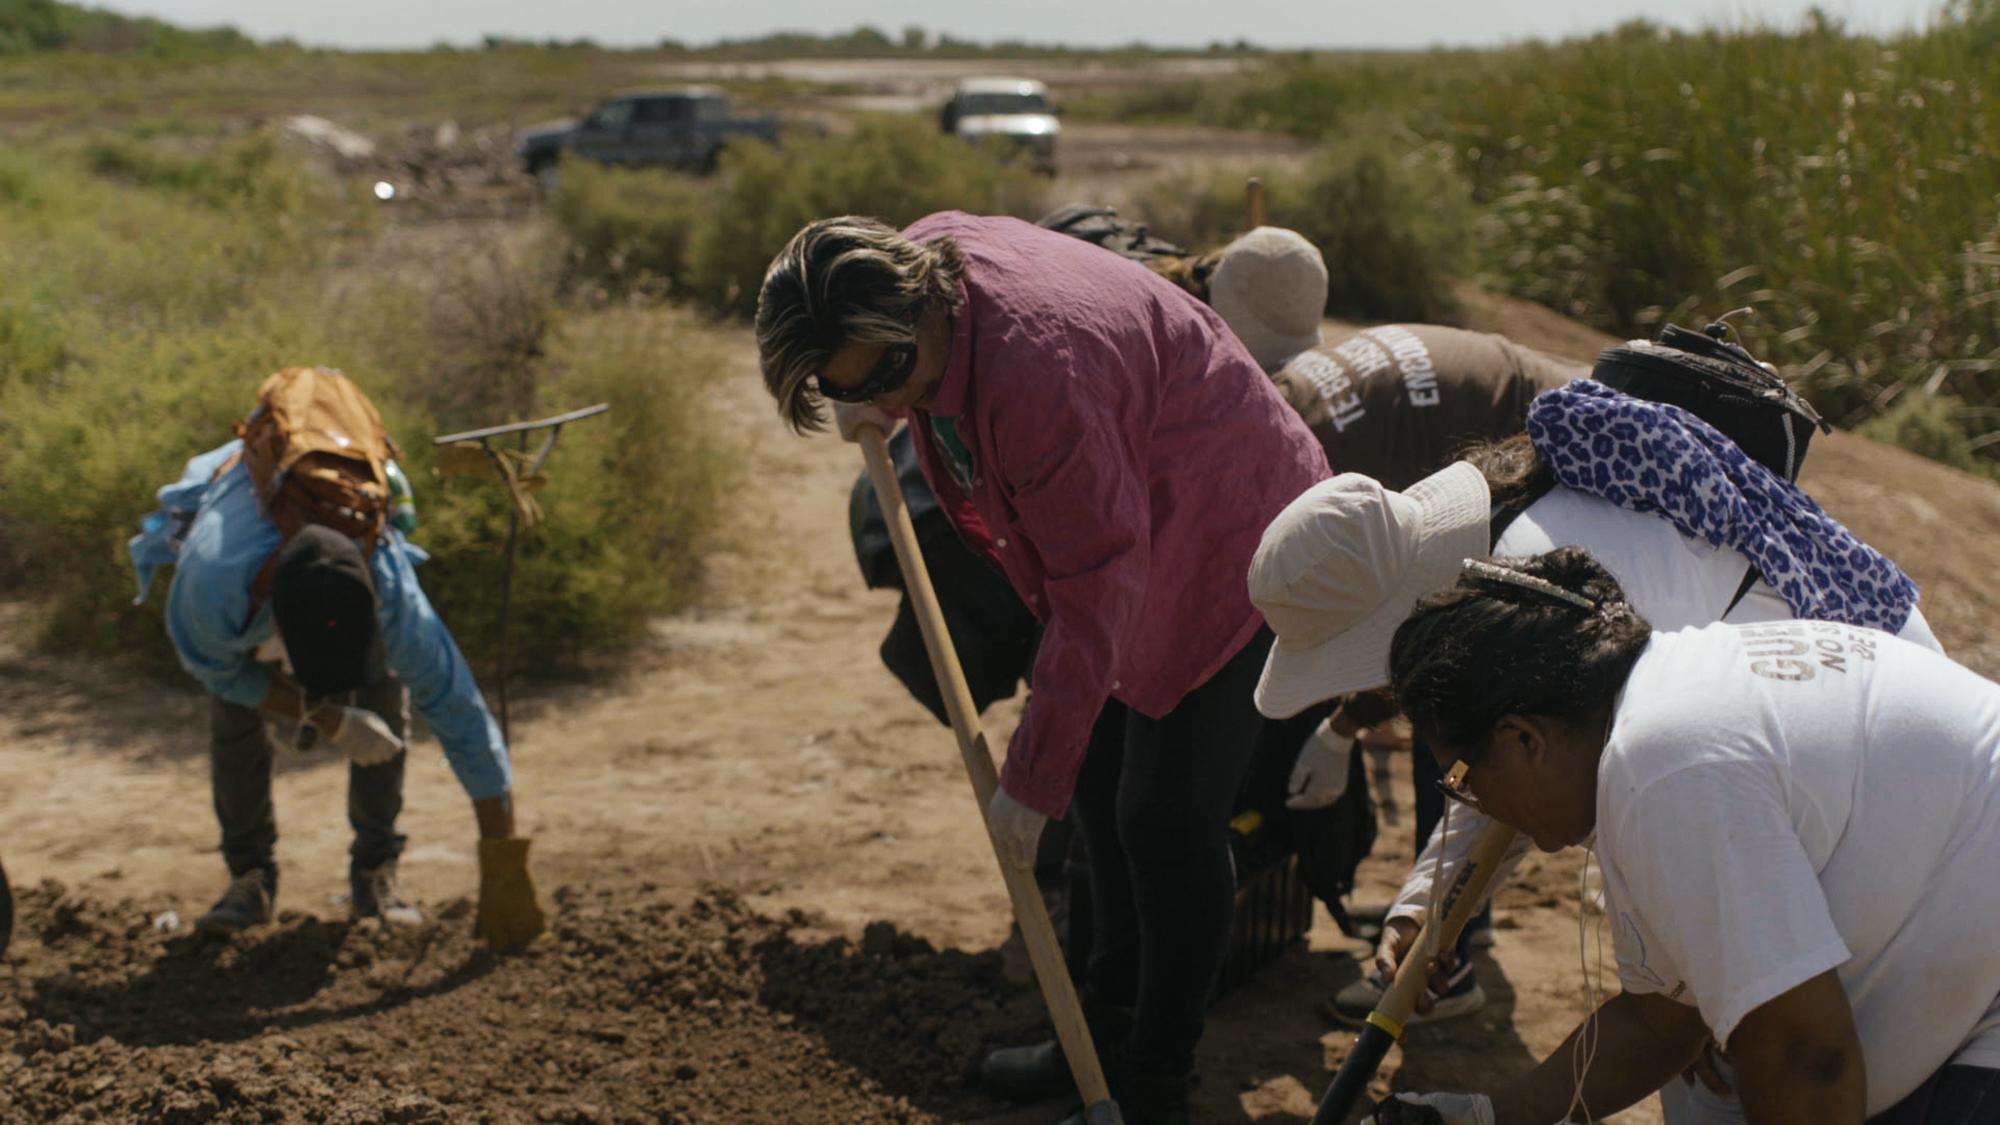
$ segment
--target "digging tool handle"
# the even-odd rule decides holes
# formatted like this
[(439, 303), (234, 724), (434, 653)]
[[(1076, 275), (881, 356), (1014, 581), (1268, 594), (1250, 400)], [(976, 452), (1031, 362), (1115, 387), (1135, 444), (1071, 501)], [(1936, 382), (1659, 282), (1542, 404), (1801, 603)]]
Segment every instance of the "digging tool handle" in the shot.
[[(1430, 957), (1423, 951), (1431, 949), (1431, 923), (1421, 927), (1394, 981), (1367, 1020), (1367, 1025), (1338, 1071), (1313, 1118), (1313, 1125), (1340, 1125), (1360, 1099), (1391, 1045), (1400, 1040), (1428, 981)], [(1436, 948), (1443, 949), (1454, 944), (1489, 888), (1501, 862), (1517, 836), (1514, 830), (1495, 822), (1483, 832), (1469, 860), (1451, 881), (1438, 905), (1442, 918)]]
[[(876, 491), (951, 724), (983, 818), (998, 785), (998, 778), (979, 718), (933, 589), (882, 430), (866, 425), (857, 432), (871, 479)], [(1045, 1001), (1091, 1125), (1115, 1125), (1122, 1120), (1113, 1103), (1057, 937), (1031, 871), (1000, 859), (998, 863)]]
[(1246, 181), (1246, 231), (1264, 226), (1266, 217), (1265, 187), (1260, 177), (1249, 177)]

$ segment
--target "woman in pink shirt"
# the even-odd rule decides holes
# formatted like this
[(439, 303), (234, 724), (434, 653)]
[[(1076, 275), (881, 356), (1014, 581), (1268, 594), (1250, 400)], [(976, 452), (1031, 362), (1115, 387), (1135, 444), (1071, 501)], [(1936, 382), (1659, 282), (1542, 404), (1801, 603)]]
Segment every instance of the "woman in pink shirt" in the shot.
[[(799, 432), (822, 428), (821, 399), (833, 400), (840, 430), (907, 417), (926, 478), (963, 537), (1000, 568), (1046, 629), (1032, 672), (1033, 697), (1012, 740), (987, 820), (1005, 861), (1028, 866), (1045, 821), (1075, 804), (1090, 847), (1097, 934), (1085, 993), (1121, 1106), (1132, 1123), (1183, 1120), (1204, 1006), (1226, 950), (1234, 892), (1226, 820), (1261, 724), (1250, 696), (1271, 638), (1248, 598), (1244, 578), (1264, 527), (1294, 496), (1329, 475), (1322, 448), (1216, 314), (1171, 283), (1102, 249), (1020, 221), (950, 213), (927, 216), (900, 233), (875, 220), (844, 216), (807, 225), (773, 261), (762, 288), (756, 324), (763, 374), (783, 416)], [(1068, 1079), (1054, 1046), (1000, 1060), (988, 1076), (1025, 1094)]]

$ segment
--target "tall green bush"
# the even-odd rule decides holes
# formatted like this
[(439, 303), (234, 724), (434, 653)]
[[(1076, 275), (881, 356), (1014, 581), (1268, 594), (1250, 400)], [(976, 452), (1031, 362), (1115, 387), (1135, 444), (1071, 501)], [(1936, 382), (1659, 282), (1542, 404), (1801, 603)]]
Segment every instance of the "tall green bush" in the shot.
[[(551, 483), (537, 494), (547, 521), (521, 538), (513, 591), (515, 666), (547, 673), (641, 638), (652, 615), (687, 607), (699, 590), (704, 562), (723, 530), (724, 500), (739, 480), (742, 451), (717, 434), (708, 397), (727, 364), (721, 350), (683, 316), (627, 306), (580, 318), (556, 341), (538, 388), (538, 410), (553, 411), (605, 401), (611, 413), (566, 427), (548, 467)], [(504, 489), (489, 481), (452, 479), (424, 486), (430, 502), (422, 540), (439, 554), (425, 583), (477, 662), (493, 658), (503, 575), (507, 507)]]
[(1980, 467), (1964, 427), (1965, 403), (1951, 396), (1935, 395), (1915, 391), (1907, 394), (1861, 429), (1866, 436), (1902, 447), (1936, 461), (1970, 471), (1979, 471)]
[(573, 262), (584, 275), (604, 280), (615, 290), (649, 286), (687, 295), (717, 313), (748, 316), (768, 263), (798, 229), (816, 218), (852, 213), (872, 215), (899, 226), (944, 208), (1036, 218), (1045, 209), (1045, 186), (1026, 169), (991, 150), (969, 146), (909, 118), (875, 117), (844, 134), (795, 136), (779, 146), (747, 141), (725, 150), (715, 177), (702, 181), (672, 173), (603, 170), (572, 161), (564, 169), (551, 213), (572, 244)]
[[(1472, 262), (1474, 212), (1466, 185), (1437, 145), (1411, 147), (1391, 130), (1358, 129), (1323, 143), (1302, 174), (1267, 168), (1257, 170), (1266, 185), (1267, 221), (1297, 230), (1322, 250), (1329, 271), (1328, 313), (1340, 317), (1376, 320), (1450, 321), (1457, 314), (1452, 283)], [(1214, 248), (1240, 232), (1243, 219), (1243, 181), (1239, 170), (1168, 175), (1139, 192), (1137, 214), (1163, 235), (1197, 248)]]
[(568, 238), (571, 268), (581, 277), (599, 282), (618, 294), (642, 291), (684, 292), (689, 248), (693, 233), (713, 208), (711, 185), (693, 176), (661, 171), (619, 169), (573, 159), (560, 168), (557, 187), (550, 200), (550, 216)]
[(488, 481), (438, 481), (430, 475), (432, 435), (609, 400), (613, 413), (566, 430), (542, 500), (549, 522), (523, 539), (516, 589), (517, 668), (546, 671), (634, 640), (650, 614), (685, 606), (714, 543), (736, 458), (710, 426), (707, 386), (722, 367), (700, 326), (676, 312), (563, 303), (549, 247), (475, 237), (410, 245), (373, 233), (338, 204), (283, 188), (306, 173), (280, 152), (242, 161), (224, 150), (214, 173), (190, 167), (170, 151), (120, 146), (32, 149), (0, 156), (0, 561), (0, 585), (37, 606), (48, 642), (90, 650), (138, 653), (172, 663), (160, 616), (164, 578), (146, 607), (134, 607), (125, 545), (159, 486), (176, 478), (187, 458), (225, 442), (264, 375), (281, 365), (315, 363), (346, 369), (382, 408), (415, 483), (423, 524), (416, 538), (436, 556), (420, 573), (428, 592), (477, 664), (491, 659), (506, 511), (505, 491)]
[(712, 217), (697, 228), (689, 250), (688, 282), (693, 294), (711, 308), (746, 316), (754, 311), (758, 289), (770, 261), (797, 230), (814, 219), (841, 214), (865, 214), (901, 226), (932, 212), (948, 209), (1036, 218), (1046, 207), (1045, 187), (1025, 166), (1000, 161), (992, 150), (972, 147), (937, 132), (928, 122), (899, 117), (865, 119), (852, 133), (798, 138), (782, 146), (752, 144), (732, 147), (723, 154)]
[(1372, 132), (1434, 142), (1468, 184), (1479, 213), (1477, 266), (1491, 284), (1628, 336), (1746, 305), (1759, 315), (1737, 320), (1752, 346), (1787, 368), (1832, 420), (1853, 426), (1942, 373), (1941, 390), (1967, 404), (1945, 421), (1992, 471), (2000, 444), (1976, 436), (2000, 431), (2000, 112), (2000, 23), (1992, 0), (1958, 0), (1926, 31), (1884, 39), (1851, 36), (1823, 17), (1788, 32), (1758, 27), (1682, 33), (1638, 21), (1589, 39), (1491, 50), (1285, 58), (1237, 78), (1086, 103), (1089, 113), (1177, 115), (1216, 125), (1273, 129), (1316, 140)]

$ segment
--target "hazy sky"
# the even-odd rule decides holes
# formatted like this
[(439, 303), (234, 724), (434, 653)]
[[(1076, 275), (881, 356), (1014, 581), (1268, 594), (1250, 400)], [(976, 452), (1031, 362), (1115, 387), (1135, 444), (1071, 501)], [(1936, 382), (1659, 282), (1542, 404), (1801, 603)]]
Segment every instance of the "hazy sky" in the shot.
[[(1629, 0), (1173, 0), (711, 0), (211, 0), (94, 0), (99, 6), (199, 26), (228, 23), (258, 38), (291, 37), (309, 44), (346, 47), (421, 47), (443, 41), (471, 45), (487, 32), (533, 38), (590, 38), (609, 45), (643, 45), (668, 36), (695, 44), (780, 30), (843, 31), (866, 22), (895, 34), (910, 24), (982, 41), (1009, 38), (1080, 45), (1114, 45), (1139, 39), (1159, 45), (1195, 45), (1241, 38), (1266, 46), (1410, 47), (1433, 45), (1487, 45), (1528, 38), (1558, 38), (1600, 30), (1639, 16), (1678, 26), (1755, 21), (1795, 27), (1813, 0), (1679, 0), (1667, 5)], [(1884, 32), (1921, 24), (1936, 13), (1941, 0), (1822, 0), (1819, 6), (1861, 32)]]

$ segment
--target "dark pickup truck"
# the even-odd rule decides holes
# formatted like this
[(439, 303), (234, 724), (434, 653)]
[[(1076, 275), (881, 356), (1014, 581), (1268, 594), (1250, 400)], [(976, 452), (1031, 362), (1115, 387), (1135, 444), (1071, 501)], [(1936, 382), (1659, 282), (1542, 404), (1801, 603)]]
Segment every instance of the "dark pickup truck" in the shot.
[(699, 172), (711, 170), (724, 146), (741, 138), (776, 140), (779, 127), (776, 117), (732, 115), (726, 96), (713, 87), (694, 86), (665, 90), (624, 93), (608, 98), (580, 120), (558, 122), (525, 130), (517, 136), (516, 152), (524, 172), (546, 180), (561, 160), (574, 157), (611, 165), (657, 167)]

